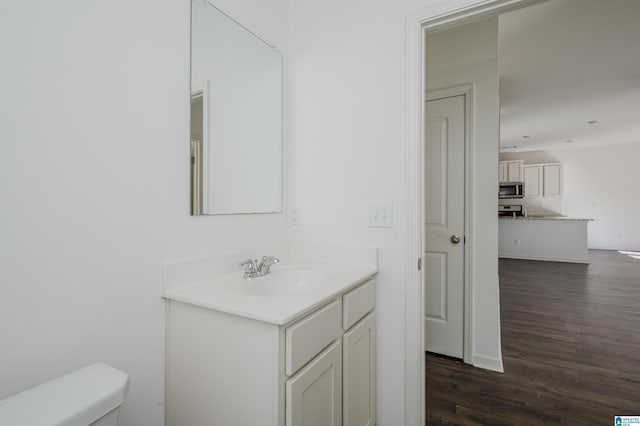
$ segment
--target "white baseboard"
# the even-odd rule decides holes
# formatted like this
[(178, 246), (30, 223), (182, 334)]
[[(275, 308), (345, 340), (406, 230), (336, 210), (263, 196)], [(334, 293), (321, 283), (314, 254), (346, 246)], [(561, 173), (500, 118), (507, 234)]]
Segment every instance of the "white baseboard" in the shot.
[(585, 258), (579, 258), (581, 259), (575, 258), (568, 259), (562, 258), (551, 258), (535, 256), (524, 256), (505, 254), (499, 254), (498, 258), (503, 258), (525, 260), (548, 261), (557, 262), (576, 263), (587, 264), (591, 263), (589, 258), (583, 259)]
[(502, 373), (504, 372), (503, 365), (501, 357), (500, 358), (480, 356), (481, 355), (474, 355), (472, 361), (472, 365), (475, 367), (485, 369)]

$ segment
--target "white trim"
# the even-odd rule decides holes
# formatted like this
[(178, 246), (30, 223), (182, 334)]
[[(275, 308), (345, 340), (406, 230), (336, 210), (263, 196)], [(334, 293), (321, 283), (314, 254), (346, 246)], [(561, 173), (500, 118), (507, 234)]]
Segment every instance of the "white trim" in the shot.
[(418, 259), (422, 259), (423, 245), (421, 235), (423, 227), (421, 223), (424, 216), (420, 195), (423, 189), (423, 180), (421, 174), (423, 128), (421, 124), (423, 115), (423, 58), (424, 46), (421, 14), (407, 17), (406, 30), (406, 110), (405, 172), (404, 176), (406, 229), (405, 299), (405, 425), (425, 425), (424, 403), (425, 399), (425, 387), (424, 372), (425, 360), (422, 318), (424, 318), (423, 295), (423, 274), (417, 268)]
[(501, 255), (498, 257), (502, 258), (522, 260), (548, 261), (553, 262), (573, 263), (588, 264), (590, 263), (590, 259), (572, 258), (552, 258), (533, 256), (528, 256), (506, 255)]
[[(404, 158), (405, 202), (406, 225), (405, 230), (406, 245), (405, 320), (405, 425), (425, 425), (425, 363), (423, 321), (423, 271), (417, 271), (417, 260), (422, 257), (423, 247), (423, 230), (422, 157), (424, 90), (424, 42), (426, 31), (440, 30), (474, 20), (539, 3), (545, 0), (443, 0), (428, 8), (415, 11), (406, 17), (406, 79), (405, 83), (406, 97), (406, 134)], [(478, 365), (491, 365), (491, 361), (484, 362), (486, 358), (478, 357)]]
[(504, 372), (503, 367), (502, 360), (498, 358), (481, 356), (479, 355), (474, 355), (472, 365), (475, 367), (481, 368), (497, 372), (502, 373)]
[(201, 205), (203, 216), (210, 213), (209, 204), (209, 162), (210, 148), (209, 141), (210, 137), (209, 132), (209, 80), (202, 81), (192, 82), (191, 87), (191, 100), (195, 97), (202, 97), (202, 103), (203, 107), (202, 112), (202, 201)]

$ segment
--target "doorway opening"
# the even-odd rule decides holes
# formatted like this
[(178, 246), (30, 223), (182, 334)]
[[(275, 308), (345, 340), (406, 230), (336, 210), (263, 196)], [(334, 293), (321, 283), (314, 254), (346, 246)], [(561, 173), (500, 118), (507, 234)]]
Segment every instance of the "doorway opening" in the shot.
[[(405, 170), (407, 182), (406, 211), (407, 252), (406, 261), (406, 343), (405, 374), (405, 424), (425, 424), (425, 377), (424, 298), (425, 268), (420, 268), (425, 251), (424, 156), (426, 81), (425, 45), (428, 34), (469, 23), (541, 2), (539, 0), (487, 0), (453, 10), (450, 5), (440, 4), (417, 12), (408, 18), (407, 33), (407, 142)], [(475, 365), (485, 363), (484, 367), (501, 370), (501, 360), (483, 356), (476, 349), (473, 337), (475, 332), (471, 312), (476, 302), (482, 304), (482, 293), (474, 293), (474, 275), (481, 270), (484, 266), (470, 256), (466, 261), (470, 266), (468, 277), (470, 285), (465, 300), (469, 301), (465, 308), (466, 320), (470, 327), (464, 340), (469, 342), (466, 347)], [(483, 233), (491, 230), (474, 227), (472, 220), (465, 232), (470, 252), (474, 255), (480, 252)], [(497, 222), (494, 236), (487, 240), (487, 253), (495, 252), (495, 291), (497, 291)], [(469, 216), (474, 217), (477, 208), (474, 189), (487, 190), (477, 181), (470, 188)], [(473, 181), (474, 166), (483, 161), (483, 154), (472, 152), (470, 162), (464, 166)], [(494, 157), (491, 163), (496, 162), (495, 178), (497, 183), (497, 154), (498, 140), (496, 136)], [(499, 350), (499, 331), (497, 345)], [(497, 326), (499, 330), (499, 315)]]
[(203, 215), (203, 147), (204, 133), (203, 129), (204, 125), (203, 110), (204, 112), (203, 92), (199, 92), (191, 95), (191, 115), (190, 164), (190, 176), (191, 182), (190, 207), (192, 215)]

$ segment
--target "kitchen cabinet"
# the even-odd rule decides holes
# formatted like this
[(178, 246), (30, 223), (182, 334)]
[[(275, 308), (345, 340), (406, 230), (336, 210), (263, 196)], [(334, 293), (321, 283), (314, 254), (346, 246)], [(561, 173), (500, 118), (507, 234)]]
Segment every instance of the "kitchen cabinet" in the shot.
[(284, 324), (276, 324), (173, 300), (167, 301), (167, 426), (189, 425), (193, 426), (218, 424), (227, 426), (262, 425), (282, 426), (317, 425), (369, 426), (375, 423), (375, 278), (348, 288), (322, 304)]
[(530, 199), (549, 197), (558, 197), (562, 195), (562, 164), (537, 164), (535, 165), (527, 165), (523, 167), (523, 171), (525, 188), (525, 198)]
[(536, 198), (541, 198), (543, 195), (543, 179), (542, 166), (534, 165), (523, 166), (524, 184), (524, 194), (525, 198), (531, 199)]
[(543, 179), (544, 185), (543, 190), (545, 197), (555, 197), (562, 195), (561, 185), (562, 187), (562, 165), (558, 164), (543, 165)]
[(499, 182), (523, 182), (523, 170), (524, 160), (512, 160), (510, 161), (499, 161)]
[(522, 170), (524, 162), (522, 161), (507, 161), (507, 176), (509, 182), (523, 182)]
[(507, 162), (503, 161), (499, 161), (499, 182), (504, 182), (508, 181), (508, 173)]

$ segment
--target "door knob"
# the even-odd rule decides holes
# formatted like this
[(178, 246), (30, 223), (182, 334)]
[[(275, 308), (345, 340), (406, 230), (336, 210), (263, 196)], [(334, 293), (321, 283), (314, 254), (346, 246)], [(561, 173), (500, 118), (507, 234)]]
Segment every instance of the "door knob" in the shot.
[(460, 243), (460, 237), (457, 235), (452, 235), (450, 239), (453, 244), (457, 244)]

